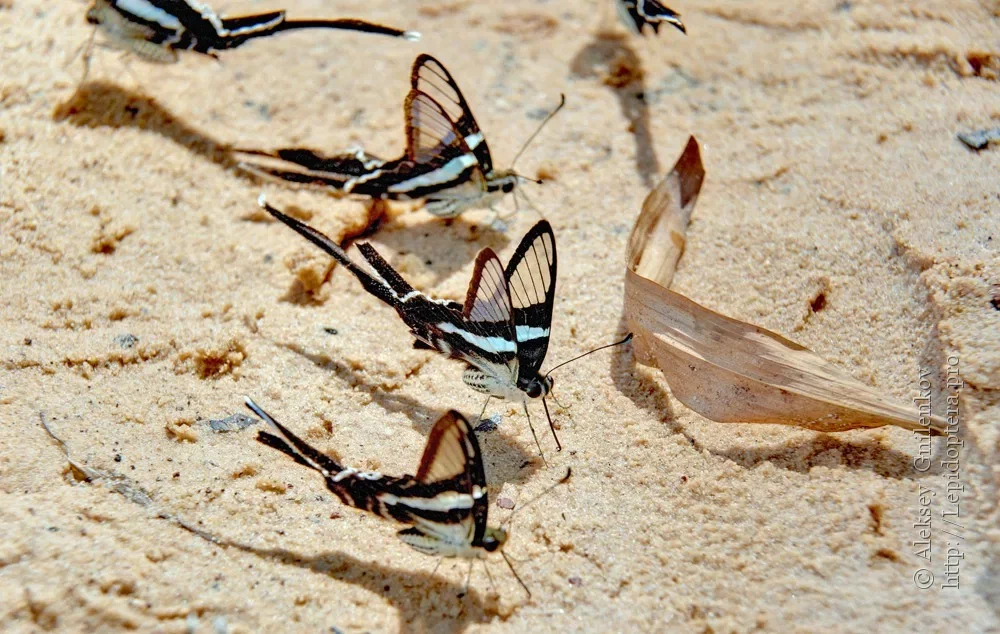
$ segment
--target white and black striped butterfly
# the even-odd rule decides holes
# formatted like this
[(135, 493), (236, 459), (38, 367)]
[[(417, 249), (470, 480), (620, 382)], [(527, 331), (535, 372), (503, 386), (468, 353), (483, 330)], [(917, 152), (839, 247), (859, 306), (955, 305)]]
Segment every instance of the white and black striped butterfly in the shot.
[(488, 526), (488, 494), (483, 463), (477, 439), (467, 420), (458, 412), (450, 411), (439, 419), (432, 428), (415, 476), (407, 475), (396, 477), (345, 467), (299, 438), (247, 397), (246, 405), (269, 426), (269, 431), (258, 432), (258, 441), (286, 454), (299, 463), (317, 471), (323, 476), (327, 487), (345, 504), (411, 526), (397, 533), (402, 542), (423, 553), (439, 557), (485, 559), (489, 553), (499, 551), (522, 587), (530, 593), (502, 550), (507, 540), (507, 532), (501, 528)]
[(106, 37), (110, 45), (136, 54), (149, 62), (172, 63), (177, 61), (179, 51), (188, 50), (212, 56), (218, 51), (235, 48), (254, 38), (269, 36), (283, 31), (318, 28), (349, 30), (406, 38), (413, 40), (419, 39), (419, 34), (355, 19), (307, 20), (287, 20), (284, 11), (274, 11), (252, 15), (227, 18), (219, 17), (208, 5), (192, 0), (94, 0), (86, 12), (87, 21), (97, 27)]
[(357, 247), (374, 272), (370, 273), (353, 261), (340, 246), (312, 227), (286, 215), (268, 204), (261, 196), (260, 203), (264, 209), (347, 267), (370, 293), (394, 308), (416, 339), (415, 347), (435, 350), (468, 364), (462, 379), (472, 388), (489, 396), (522, 403), (535, 441), (541, 451), (527, 409), (528, 400), (541, 398), (557, 448), (562, 450), (545, 401), (553, 385), (553, 377), (539, 373), (548, 347), (556, 284), (557, 264), (555, 238), (548, 221), (539, 221), (524, 237), (505, 269), (492, 249), (484, 249), (477, 257), (465, 304), (432, 298), (413, 288), (366, 242)]
[(643, 36), (643, 28), (648, 25), (653, 31), (657, 35), (659, 27), (664, 23), (669, 24), (686, 34), (686, 28), (678, 13), (654, 0), (615, 0), (616, 8), (621, 21), (634, 33)]
[[(411, 73), (411, 89), (404, 103), (404, 113), (407, 141), (405, 154), (398, 159), (386, 161), (358, 149), (328, 157), (307, 148), (289, 148), (272, 151), (242, 150), (242, 168), (264, 177), (329, 190), (343, 194), (383, 200), (423, 200), (428, 211), (436, 216), (449, 218), (475, 207), (491, 207), (505, 194), (514, 192), (521, 181), (529, 180), (510, 169), (495, 169), (490, 150), (466, 100), (453, 77), (439, 61), (424, 53), (414, 61)], [(564, 97), (559, 106), (550, 114), (529, 139), (528, 144), (541, 128), (564, 104)], [(515, 155), (515, 162), (528, 143)]]

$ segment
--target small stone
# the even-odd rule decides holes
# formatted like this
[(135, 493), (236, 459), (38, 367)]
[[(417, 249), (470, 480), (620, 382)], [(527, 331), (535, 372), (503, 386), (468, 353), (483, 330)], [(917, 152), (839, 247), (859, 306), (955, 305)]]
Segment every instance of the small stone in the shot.
[(495, 414), (485, 419), (481, 419), (478, 425), (474, 428), (474, 432), (485, 433), (495, 431), (501, 422), (502, 418), (500, 414)]
[(499, 497), (497, 500), (497, 506), (503, 509), (510, 510), (515, 509), (515, 503), (512, 499), (505, 497)]
[(573, 576), (568, 578), (568, 582), (575, 587), (579, 587), (583, 585), (583, 581), (581, 577), (577, 576)]
[(236, 413), (226, 418), (209, 420), (208, 423), (211, 430), (217, 433), (223, 433), (236, 431), (240, 431), (246, 428), (258, 424), (257, 420), (241, 413)]
[(139, 340), (137, 337), (129, 333), (115, 336), (114, 340), (119, 346), (125, 349), (131, 349)]

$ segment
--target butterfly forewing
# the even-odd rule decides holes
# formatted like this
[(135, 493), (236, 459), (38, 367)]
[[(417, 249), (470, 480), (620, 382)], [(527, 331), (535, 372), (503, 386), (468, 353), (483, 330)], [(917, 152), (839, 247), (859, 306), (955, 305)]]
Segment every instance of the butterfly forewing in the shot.
[(411, 90), (428, 96), (441, 107), (456, 131), (462, 138), (466, 146), (473, 152), (478, 163), (486, 174), (492, 170), (492, 158), (488, 147), (468, 104), (454, 79), (441, 63), (429, 55), (423, 54), (415, 60), (411, 74)]
[(519, 362), (519, 375), (522, 380), (528, 380), (537, 375), (546, 354), (549, 340), (556, 282), (557, 264), (554, 234), (548, 222), (543, 220), (536, 224), (522, 240), (505, 271), (511, 302)]

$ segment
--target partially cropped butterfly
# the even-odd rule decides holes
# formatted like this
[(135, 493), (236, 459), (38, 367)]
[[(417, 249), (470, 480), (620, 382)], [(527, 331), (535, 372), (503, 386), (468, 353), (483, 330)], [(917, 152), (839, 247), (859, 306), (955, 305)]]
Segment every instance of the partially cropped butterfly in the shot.
[[(451, 218), (473, 207), (491, 207), (505, 194), (514, 192), (521, 181), (529, 180), (511, 170), (495, 169), (488, 144), (454, 78), (440, 62), (425, 53), (415, 60), (411, 73), (411, 89), (403, 105), (407, 139), (405, 155), (388, 162), (359, 149), (333, 156), (325, 156), (307, 148), (289, 148), (272, 151), (239, 150), (243, 157), (241, 167), (262, 177), (330, 190), (343, 194), (383, 200), (423, 200), (427, 210), (437, 216)], [(564, 98), (559, 107), (541, 123), (539, 130), (564, 103)], [(527, 142), (513, 161), (523, 152)]]
[(678, 13), (654, 0), (615, 0), (616, 8), (622, 22), (634, 33), (642, 35), (644, 26), (650, 26), (654, 34), (658, 34), (658, 30), (662, 23), (669, 24), (686, 34), (686, 28)]
[(488, 495), (484, 469), (478, 441), (467, 420), (458, 412), (450, 411), (439, 419), (432, 428), (415, 476), (407, 475), (396, 477), (345, 467), (299, 438), (247, 397), (245, 405), (268, 424), (269, 430), (259, 432), (258, 441), (286, 454), (299, 463), (317, 471), (323, 476), (327, 487), (345, 504), (410, 526), (397, 534), (404, 543), (425, 554), (442, 557), (484, 559), (492, 552), (500, 552), (520, 584), (530, 593), (502, 550), (508, 538), (507, 532), (501, 528), (488, 526)]
[(87, 21), (97, 27), (106, 37), (110, 45), (136, 54), (149, 62), (172, 63), (177, 61), (179, 51), (187, 50), (214, 56), (216, 51), (235, 48), (254, 38), (270, 36), (283, 31), (320, 28), (358, 31), (419, 40), (419, 34), (355, 19), (287, 20), (284, 11), (274, 11), (252, 15), (227, 18), (220, 17), (208, 6), (194, 0), (93, 0), (86, 14)]

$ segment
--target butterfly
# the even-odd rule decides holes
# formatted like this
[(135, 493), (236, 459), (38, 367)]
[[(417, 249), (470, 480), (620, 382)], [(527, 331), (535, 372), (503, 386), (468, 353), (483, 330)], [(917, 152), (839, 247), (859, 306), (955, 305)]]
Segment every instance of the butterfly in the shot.
[[(496, 169), (487, 142), (455, 80), (441, 62), (426, 53), (416, 58), (411, 70), (411, 89), (404, 102), (406, 150), (402, 157), (392, 160), (384, 160), (359, 149), (328, 157), (307, 148), (288, 148), (271, 151), (240, 150), (242, 168), (261, 177), (330, 190), (343, 194), (383, 200), (423, 200), (425, 209), (438, 217), (453, 218), (472, 207), (491, 207), (506, 194), (514, 192), (521, 181), (532, 180), (517, 174), (513, 169)], [(549, 114), (515, 157), (514, 162), (546, 123), (565, 103), (564, 96), (559, 106)]]
[(499, 551), (522, 587), (531, 594), (503, 550), (509, 536), (503, 528), (488, 526), (488, 494), (480, 447), (471, 426), (461, 414), (452, 410), (437, 420), (430, 433), (416, 474), (397, 477), (342, 466), (336, 460), (317, 450), (279, 423), (248, 397), (246, 406), (268, 425), (268, 431), (259, 431), (257, 441), (284, 453), (300, 464), (318, 471), (324, 478), (327, 488), (345, 504), (410, 526), (398, 532), (398, 537), (407, 545), (424, 554), (452, 558), (484, 559), (491, 553)]
[(657, 35), (659, 27), (664, 23), (670, 24), (686, 35), (686, 28), (681, 19), (679, 14), (654, 0), (615, 0), (617, 11), (622, 22), (634, 33), (642, 35), (644, 26), (649, 25)]
[(553, 377), (539, 373), (548, 348), (556, 284), (557, 262), (555, 237), (549, 222), (542, 220), (536, 223), (522, 239), (505, 269), (493, 249), (483, 249), (476, 258), (472, 278), (464, 304), (432, 298), (413, 288), (366, 242), (357, 247), (375, 273), (370, 273), (351, 259), (342, 248), (324, 234), (274, 208), (261, 196), (259, 202), (264, 209), (334, 258), (354, 274), (368, 292), (395, 309), (416, 339), (415, 347), (434, 350), (468, 364), (462, 379), (472, 389), (496, 398), (522, 403), (536, 444), (542, 454), (527, 408), (528, 401), (541, 398), (558, 451), (562, 449), (544, 399), (552, 391)]
[(178, 61), (178, 51), (187, 50), (212, 56), (218, 51), (235, 48), (254, 38), (269, 36), (282, 31), (318, 28), (351, 30), (417, 40), (421, 34), (384, 26), (356, 19), (308, 20), (287, 20), (284, 11), (273, 11), (259, 14), (227, 18), (220, 17), (208, 6), (194, 0), (93, 0), (86, 13), (86, 20), (100, 29), (112, 46), (134, 53), (149, 62), (172, 63)]

